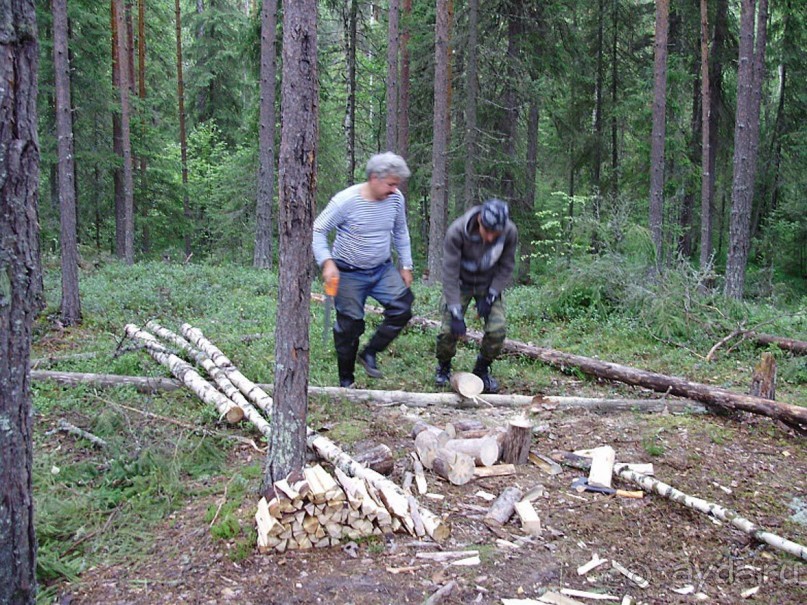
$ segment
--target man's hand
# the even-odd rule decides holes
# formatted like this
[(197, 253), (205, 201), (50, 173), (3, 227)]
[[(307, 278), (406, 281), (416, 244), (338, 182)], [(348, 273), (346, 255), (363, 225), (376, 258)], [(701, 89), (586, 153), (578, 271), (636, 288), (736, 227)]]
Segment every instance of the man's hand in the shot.
[(491, 312), (492, 306), (495, 301), (498, 297), (498, 293), (491, 289), (484, 299), (477, 299), (476, 304), (477, 311), (480, 318), (487, 320)]
[(329, 283), (333, 280), (339, 280), (340, 273), (335, 263), (332, 259), (327, 259), (322, 266), (322, 278), (324, 283)]
[(412, 270), (406, 269), (401, 269), (400, 274), (407, 288), (411, 287), (414, 279)]
[(461, 308), (458, 306), (451, 309), (451, 323), (450, 325), (451, 333), (454, 337), (459, 338), (466, 335), (467, 330)]

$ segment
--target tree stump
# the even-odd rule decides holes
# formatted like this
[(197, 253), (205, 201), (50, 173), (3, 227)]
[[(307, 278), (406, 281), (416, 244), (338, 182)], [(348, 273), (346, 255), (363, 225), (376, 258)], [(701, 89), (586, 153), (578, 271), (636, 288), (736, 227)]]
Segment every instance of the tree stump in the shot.
[(528, 460), (532, 434), (532, 425), (526, 418), (520, 417), (510, 421), (502, 446), (502, 454), (501, 458), (503, 462), (519, 465), (526, 464)]
[(764, 352), (753, 371), (749, 394), (771, 400), (775, 400), (775, 387), (777, 367), (775, 358), (770, 352)]

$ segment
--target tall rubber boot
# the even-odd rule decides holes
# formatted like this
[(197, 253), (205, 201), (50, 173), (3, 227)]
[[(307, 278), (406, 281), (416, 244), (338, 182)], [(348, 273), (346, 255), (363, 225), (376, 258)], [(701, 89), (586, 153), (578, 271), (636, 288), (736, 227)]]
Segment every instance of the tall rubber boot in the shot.
[(499, 391), (499, 384), (496, 380), (490, 373), (490, 362), (483, 359), (480, 354), (477, 358), (473, 371), (483, 382), (483, 393), (492, 394), (497, 394)]

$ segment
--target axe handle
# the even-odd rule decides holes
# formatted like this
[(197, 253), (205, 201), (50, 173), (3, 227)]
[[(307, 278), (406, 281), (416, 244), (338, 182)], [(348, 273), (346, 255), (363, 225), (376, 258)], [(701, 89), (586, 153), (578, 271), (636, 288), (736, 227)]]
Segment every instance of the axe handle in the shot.
[(619, 497), (631, 498), (640, 499), (644, 497), (644, 491), (640, 490), (634, 491), (623, 490), (617, 489), (614, 494)]

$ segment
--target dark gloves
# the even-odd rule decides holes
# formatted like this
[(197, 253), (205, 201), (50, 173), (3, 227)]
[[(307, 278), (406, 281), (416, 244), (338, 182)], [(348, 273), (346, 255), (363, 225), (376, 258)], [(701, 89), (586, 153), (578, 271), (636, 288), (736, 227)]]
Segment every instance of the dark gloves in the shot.
[(477, 311), (480, 318), (487, 320), (491, 312), (492, 306), (498, 297), (498, 292), (494, 291), (492, 288), (484, 299), (477, 299), (476, 304)]
[(461, 337), (466, 335), (467, 330), (461, 307), (458, 306), (450, 308), (451, 316), (451, 322), (450, 326), (452, 335), (457, 338)]

